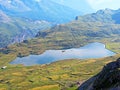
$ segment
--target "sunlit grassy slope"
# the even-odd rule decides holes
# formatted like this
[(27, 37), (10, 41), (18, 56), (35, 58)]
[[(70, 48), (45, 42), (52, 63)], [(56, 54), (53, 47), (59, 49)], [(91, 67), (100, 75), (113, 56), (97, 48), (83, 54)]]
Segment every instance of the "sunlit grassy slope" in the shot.
[[(82, 60), (64, 60), (52, 63), (48, 65), (39, 65), (26, 67), (21, 65), (6, 65), (9, 66), (5, 69), (1, 69), (0, 72), (0, 89), (1, 89), (10, 90), (8, 89), (17, 90), (61, 90), (59, 89), (68, 90), (74, 90), (77, 88), (77, 84), (75, 83), (80, 82), (80, 83), (85, 80), (86, 80), (96, 74), (101, 70), (104, 65), (112, 61), (117, 59), (119, 56), (120, 55), (115, 55), (117, 56), (105, 58), (99, 59)], [(7, 56), (6, 59), (8, 59)]]
[[(52, 37), (50, 38), (39, 38), (33, 39), (29, 41), (25, 41), (22, 43), (17, 44), (13, 45), (10, 46), (6, 49), (1, 50), (0, 59), (0, 65), (1, 67), (6, 65), (8, 67), (5, 69), (1, 69), (0, 72), (0, 87), (1, 89), (10, 90), (8, 89), (17, 90), (60, 90), (61, 88), (64, 90), (74, 90), (78, 87), (76, 83), (79, 81), (80, 82), (84, 82), (82, 81), (86, 80), (99, 72), (106, 63), (107, 65), (107, 63), (117, 59), (120, 55), (119, 54), (113, 57), (104, 58), (100, 59), (96, 59), (84, 60), (83, 61), (79, 60), (65, 60), (56, 62), (49, 65), (39, 65), (26, 67), (21, 65), (10, 65), (9, 62), (10, 62), (16, 58), (18, 56), (25, 56), (31, 54), (40, 54), (49, 49), (63, 49), (65, 48), (64, 45), (59, 45), (51, 39)], [(119, 42), (111, 41), (111, 40), (115, 39), (112, 37), (110, 38), (104, 38), (98, 39), (94, 38), (93, 40), (90, 40), (83, 42), (85, 39), (81, 39), (81, 44), (77, 44), (73, 43), (75, 48), (76, 47), (82, 46), (89, 43), (90, 42), (101, 42), (107, 45), (106, 46), (106, 47), (115, 52), (119, 53)], [(71, 42), (67, 41), (63, 41), (63, 43), (69, 43), (68, 46), (73, 42), (71, 39)], [(59, 39), (64, 40), (64, 37), (60, 37), (58, 36)], [(69, 40), (71, 38), (70, 36)]]

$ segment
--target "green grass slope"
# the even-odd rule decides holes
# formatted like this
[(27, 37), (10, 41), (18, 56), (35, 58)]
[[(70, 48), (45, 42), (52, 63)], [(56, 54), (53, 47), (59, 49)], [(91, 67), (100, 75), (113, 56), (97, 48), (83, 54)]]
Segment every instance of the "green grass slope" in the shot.
[[(65, 60), (52, 63), (51, 64), (31, 66), (26, 67), (21, 65), (12, 65), (6, 64), (7, 66), (8, 67), (4, 69), (0, 69), (0, 89), (7, 90), (11, 89), (14, 90), (51, 90), (61, 90), (59, 89), (66, 90), (74, 90), (78, 88), (77, 83), (78, 82), (80, 82), (81, 83), (94, 75), (95, 75), (101, 70), (104, 65), (114, 60), (120, 56), (120, 55), (115, 55), (117, 56), (105, 58), (99, 59), (81, 60)], [(9, 58), (14, 56), (11, 55), (4, 57), (4, 63), (6, 58), (7, 62)], [(2, 63), (1, 67), (3, 65)]]
[(43, 21), (35, 21), (27, 19), (17, 18), (10, 18), (12, 19), (8, 22), (4, 23), (5, 22), (0, 22), (0, 39), (1, 37), (0, 42), (0, 47), (3, 47), (15, 42), (19, 42), (25, 39), (27, 39), (33, 37), (37, 34), (38, 31), (45, 29), (51, 26), (50, 23)]

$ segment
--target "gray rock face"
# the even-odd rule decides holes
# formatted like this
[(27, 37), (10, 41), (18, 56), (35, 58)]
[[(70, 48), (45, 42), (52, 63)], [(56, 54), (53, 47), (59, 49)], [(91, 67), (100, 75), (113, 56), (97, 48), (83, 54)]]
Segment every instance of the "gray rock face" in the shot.
[(82, 84), (79, 88), (79, 90), (120, 90), (120, 58), (117, 59), (117, 60), (106, 65), (101, 72), (97, 75), (93, 77), (87, 81)]

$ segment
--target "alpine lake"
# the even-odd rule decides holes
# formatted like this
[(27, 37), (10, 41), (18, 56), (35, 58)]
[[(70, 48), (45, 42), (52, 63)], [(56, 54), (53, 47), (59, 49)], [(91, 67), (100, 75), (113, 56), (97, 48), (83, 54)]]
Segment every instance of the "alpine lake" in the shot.
[(101, 58), (115, 55), (116, 53), (113, 52), (105, 48), (105, 45), (101, 43), (95, 42), (96, 43), (91, 43), (82, 47), (78, 48), (74, 48), (62, 50), (47, 50), (43, 53), (39, 55), (31, 55), (24, 57), (20, 58), (22, 57), (17, 57), (16, 59), (9, 63), (12, 64), (22, 64), (26, 66), (29, 66), (41, 64), (48, 64), (56, 61), (70, 59), (86, 59), (97, 58)]

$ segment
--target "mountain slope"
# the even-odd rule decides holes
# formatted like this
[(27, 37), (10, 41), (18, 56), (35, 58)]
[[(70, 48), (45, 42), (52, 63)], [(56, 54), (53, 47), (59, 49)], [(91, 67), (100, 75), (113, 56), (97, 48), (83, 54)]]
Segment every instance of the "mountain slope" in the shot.
[(119, 90), (120, 88), (120, 58), (118, 59), (116, 60), (118, 61), (112, 62), (110, 63), (105, 66), (104, 67), (102, 71), (98, 74), (85, 82), (79, 87), (79, 90)]
[(67, 22), (73, 19), (78, 15), (80, 14), (80, 12), (70, 8), (53, 2), (49, 0), (14, 0), (0, 0), (0, 32), (1, 38), (0, 43), (0, 47), (6, 46), (10, 44), (11, 43), (24, 41), (22, 40), (30, 38), (36, 35), (38, 31), (42, 29), (47, 29), (45, 28), (50, 27), (54, 24), (60, 23)]
[(4, 47), (12, 43), (19, 42), (20, 42), (26, 39), (31, 38), (35, 36), (39, 30), (42, 30), (47, 28), (51, 26), (51, 24), (47, 22), (43, 21), (35, 21), (27, 19), (17, 18), (14, 17), (14, 18), (7, 15), (1, 11), (0, 12), (0, 17), (1, 15), (0, 20), (0, 47)]
[(103, 10), (100, 10), (95, 13), (90, 14), (82, 16), (77, 17), (77, 20), (86, 22), (90, 21), (88, 22), (95, 22), (98, 21), (96, 22), (100, 21), (98, 22), (111, 23), (120, 24), (120, 18), (119, 20), (120, 14), (120, 9), (116, 10), (107, 9)]
[[(19, 52), (18, 55), (25, 56), (31, 54), (40, 54), (44, 52), (45, 50), (58, 49), (63, 49), (79, 47), (83, 46), (89, 43), (96, 42), (100, 42), (105, 44), (107, 48), (117, 53), (120, 53), (120, 37), (119, 39), (120, 31), (120, 24), (117, 24), (113, 22), (109, 23), (109, 20), (104, 22), (104, 21), (98, 19), (95, 21), (90, 20), (86, 21), (80, 20), (79, 18), (71, 22), (66, 24), (56, 25), (56, 26), (46, 30), (42, 31), (39, 32), (34, 39), (25, 41), (19, 44), (16, 44), (12, 46), (10, 46), (10, 49), (12, 51), (11, 49), (16, 49), (14, 50), (13, 51), (17, 51)], [(23, 48), (25, 49), (22, 51), (18, 49)], [(103, 16), (101, 17), (104, 17), (104, 13)], [(98, 13), (93, 13), (96, 14)], [(99, 18), (98, 16), (97, 18)]]
[[(104, 36), (109, 36), (111, 34), (119, 34), (120, 32), (119, 28), (120, 24), (118, 21), (119, 21), (119, 18), (118, 18), (120, 15), (120, 9), (116, 10), (107, 9), (103, 10), (100, 10), (95, 13), (89, 14), (82, 16), (78, 16), (75, 18), (77, 19), (69, 23), (65, 24), (58, 25), (50, 29), (52, 30), (48, 31), (50, 30), (46, 31), (49, 32), (48, 35), (53, 32), (58, 32), (56, 31), (65, 32), (70, 31), (68, 32), (74, 34), (74, 32), (75, 32), (79, 31), (77, 32), (82, 34), (80, 35), (86, 35), (93, 37), (98, 36), (98, 37), (103, 35), (100, 35), (102, 34), (104, 34), (103, 36), (106, 35)], [(90, 32), (85, 32), (87, 31), (92, 31)], [(93, 32), (93, 36), (92, 36), (92, 32)], [(100, 34), (99, 35), (99, 32), (102, 33)], [(39, 36), (38, 34), (37, 36)]]
[(78, 11), (68, 7), (61, 5), (51, 1), (52, 0), (28, 0), (30, 1), (26, 0), (8, 0), (10, 1), (4, 0), (5, 1), (0, 0), (0, 10), (4, 11), (6, 14), (11, 16), (18, 17), (22, 17), (31, 19), (36, 20), (43, 20), (56, 23), (60, 23), (67, 22), (75, 18), (75, 16), (82, 14)]
[[(100, 40), (104, 42), (106, 41), (101, 39), (105, 38), (108, 40), (111, 41), (109, 42), (114, 41), (119, 42), (120, 40), (120, 39), (118, 39), (120, 32), (120, 24), (116, 24), (116, 19), (114, 19), (113, 20), (112, 15), (115, 15), (116, 13), (111, 15), (111, 14), (108, 13), (108, 15), (99, 13), (98, 12), (102, 12), (100, 11), (96, 12), (98, 13), (95, 13), (83, 16), (77, 17), (75, 18), (77, 19), (69, 23), (65, 24), (58, 25), (54, 27), (49, 30), (43, 31), (44, 32), (39, 32), (36, 37), (41, 38), (43, 38), (47, 40), (51, 40), (50, 41), (55, 43), (55, 45), (62, 46), (66, 48), (76, 47), (75, 46), (75, 45), (78, 46), (78, 47), (86, 42), (100, 41)], [(113, 14), (116, 11), (112, 11)], [(105, 10), (106, 11), (102, 11), (103, 12), (107, 11)]]

